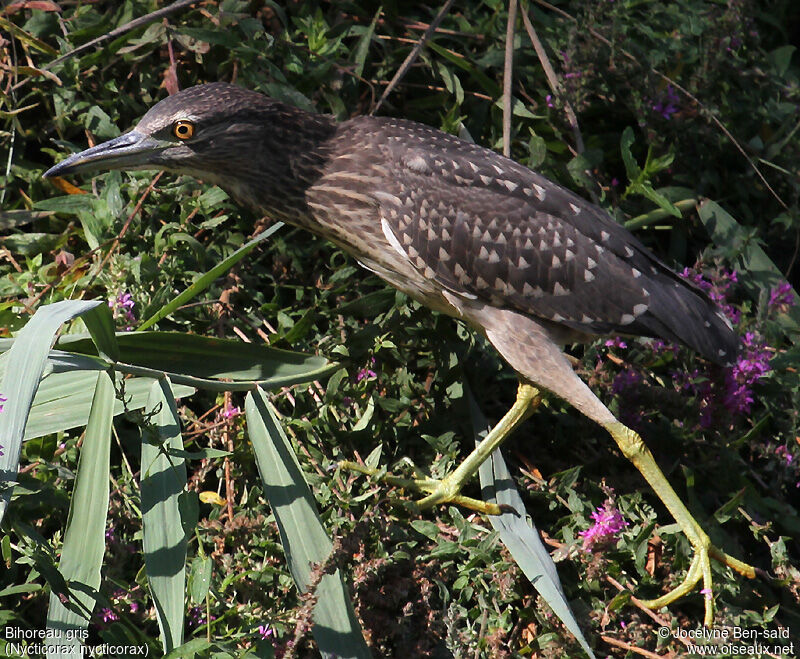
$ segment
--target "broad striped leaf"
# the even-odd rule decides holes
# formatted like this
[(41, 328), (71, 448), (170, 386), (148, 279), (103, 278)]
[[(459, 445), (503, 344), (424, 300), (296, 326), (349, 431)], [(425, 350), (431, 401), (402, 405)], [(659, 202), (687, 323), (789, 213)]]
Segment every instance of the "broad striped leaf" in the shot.
[[(31, 408), (24, 435), (25, 440), (84, 426), (88, 421), (97, 371), (76, 371), (78, 372), (53, 373), (43, 379)], [(146, 404), (154, 378), (129, 378), (124, 380), (117, 374), (115, 378), (124, 399), (114, 398), (114, 416), (126, 411), (142, 409)], [(196, 389), (183, 385), (177, 385), (172, 388), (177, 398), (189, 397)]]
[(2, 521), (9, 502), (18, 471), (20, 452), (28, 416), (43, 374), (52, 342), (59, 327), (65, 322), (103, 303), (96, 301), (63, 301), (39, 308), (32, 318), (19, 332), (5, 359), (5, 371), (0, 392), (7, 398), (0, 419), (0, 444), (2, 451), (0, 458), (0, 521)]
[(180, 425), (173, 392), (168, 378), (153, 383), (145, 412), (150, 424), (143, 429), (141, 459), (142, 478), (140, 483), (143, 525), (143, 546), (147, 577), (155, 607), (165, 654), (182, 644), (183, 640), (185, 573), (187, 538), (181, 513), (180, 499), (185, 495), (187, 475), (184, 459), (167, 453), (183, 449)]
[(59, 567), (60, 573), (70, 586), (70, 599), (76, 601), (78, 611), (66, 607), (55, 592), (51, 592), (47, 621), (47, 628), (60, 632), (59, 636), (46, 639), (49, 646), (55, 646), (47, 654), (55, 659), (82, 658), (80, 637), (73, 633), (79, 630), (86, 630), (95, 604), (95, 597), (101, 582), (101, 569), (105, 547), (105, 529), (109, 499), (110, 441), (115, 394), (113, 382), (107, 373), (101, 372), (93, 376), (96, 381), (89, 419), (83, 441)]
[[(257, 466), (280, 531), (281, 539), (292, 576), (298, 588), (304, 592), (310, 587), (313, 565), (324, 563), (329, 556), (332, 545), (317, 514), (315, 501), (291, 446), (279, 424), (263, 390), (258, 388), (247, 394), (245, 408), (249, 435), (253, 445)], [(314, 622), (313, 633), (323, 657), (351, 658), (372, 657), (365, 642), (340, 573), (336, 571), (322, 577), (316, 589), (317, 601), (313, 614)]]
[[(489, 516), (490, 522), (517, 564), (534, 587), (580, 644), (588, 656), (596, 658), (585, 639), (570, 607), (558, 576), (556, 566), (544, 545), (534, 524), (528, 517), (522, 500), (504, 461), (499, 448), (480, 467), (479, 474), (483, 498), (488, 502), (512, 507), (513, 511)], [(489, 431), (488, 424), (466, 384), (463, 390), (468, 401), (477, 446)]]
[[(317, 379), (335, 367), (323, 357), (232, 340), (172, 332), (154, 332), (117, 333), (119, 350), (120, 370), (124, 372), (134, 372), (125, 368), (126, 364), (153, 370), (155, 374), (168, 374), (173, 380), (187, 375), (196, 380), (185, 380), (200, 387), (209, 384), (219, 385), (222, 380), (245, 381), (248, 389), (257, 382), (268, 388), (292, 385)], [(73, 352), (85, 354), (96, 354), (94, 343), (84, 336), (65, 336), (59, 340), (58, 347)], [(225, 381), (223, 389), (231, 389), (231, 383)]]

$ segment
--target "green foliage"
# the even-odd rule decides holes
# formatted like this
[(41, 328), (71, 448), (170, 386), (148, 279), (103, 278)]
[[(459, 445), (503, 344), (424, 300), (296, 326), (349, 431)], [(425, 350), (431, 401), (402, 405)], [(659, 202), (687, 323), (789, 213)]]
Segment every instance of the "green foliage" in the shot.
[[(370, 111), (439, 8), (405, 3), (255, 3), (233, 0), (196, 4), (55, 61), (60, 56), (162, 6), (150, 0), (118, 2), (10, 4), (0, 21), (0, 231), (0, 329), (19, 343), (33, 311), (67, 299), (111, 301), (116, 329), (137, 328), (152, 318), (158, 331), (113, 336), (108, 318), (66, 326), (39, 389), (4, 382), (1, 419), (22, 442), (21, 420), (30, 414), (13, 501), (0, 528), (0, 622), (43, 630), (49, 598), (69, 591), (59, 568), (69, 556), (68, 515), (84, 467), (78, 468), (98, 374), (116, 354), (131, 367), (114, 381), (127, 403), (115, 400), (106, 546), (89, 643), (146, 644), (154, 656), (161, 652), (159, 623), (143, 564), (141, 429), (154, 422), (143, 413), (153, 373), (167, 358), (187, 381), (171, 376), (183, 437), (187, 474), (187, 491), (199, 492), (198, 519), (188, 538), (185, 642), (169, 656), (271, 656), (273, 650), (314, 657), (309, 622), (314, 601), (297, 592), (243, 421), (244, 393), (225, 394), (226, 378), (263, 382), (276, 349), (302, 350), (338, 363), (328, 380), (322, 361), (302, 361), (319, 381), (299, 387), (277, 377), (271, 398), (336, 547), (333, 562), (350, 586), (354, 608), (374, 656), (580, 656), (580, 645), (539, 597), (485, 519), (446, 507), (421, 515), (395, 504), (413, 495), (336, 468), (339, 461), (372, 454), (370, 466), (393, 471), (404, 456), (440, 475), (455, 464), (474, 437), (460, 383), (468, 381), (484, 414), (496, 421), (513, 399), (515, 375), (461, 323), (434, 315), (392, 290), (323, 241), (291, 227), (251, 241), (268, 223), (237, 207), (219, 190), (187, 178), (118, 171), (60, 189), (39, 175), (65, 154), (126, 131), (167, 88), (228, 79), (298, 106), (345, 117)], [(776, 577), (752, 583), (714, 567), (719, 626), (799, 629), (797, 557), (800, 403), (797, 307), (771, 299), (785, 277), (796, 285), (800, 72), (791, 40), (800, 19), (791, 0), (576, 1), (526, 5), (564, 90), (554, 94), (521, 25), (517, 29), (511, 125), (513, 158), (602, 203), (671, 265), (696, 266), (743, 316), (738, 328), (762, 340), (773, 368), (755, 383), (749, 413), (732, 413), (722, 402), (726, 378), (683, 350), (665, 350), (644, 342), (576, 348), (582, 375), (621, 418), (641, 431), (669, 478), (717, 543)], [(553, 398), (503, 447), (509, 470), (558, 565), (564, 595), (597, 655), (625, 656), (627, 647), (686, 652), (676, 638), (656, 640), (657, 627), (696, 629), (703, 597), (696, 593), (650, 619), (614, 583), (651, 597), (678, 583), (688, 565), (689, 547), (636, 473), (610, 447), (606, 434)], [(499, 149), (502, 141), (502, 79), (507, 2), (456, 3), (380, 110), (457, 132), (461, 124), (479, 144)], [(581, 536), (595, 509), (611, 499), (628, 523), (616, 542), (594, 553), (583, 552)], [(586, 150), (578, 155), (564, 104), (575, 108)], [(48, 355), (50, 338), (39, 338), (28, 358)], [(201, 352), (188, 373), (180, 347)]]

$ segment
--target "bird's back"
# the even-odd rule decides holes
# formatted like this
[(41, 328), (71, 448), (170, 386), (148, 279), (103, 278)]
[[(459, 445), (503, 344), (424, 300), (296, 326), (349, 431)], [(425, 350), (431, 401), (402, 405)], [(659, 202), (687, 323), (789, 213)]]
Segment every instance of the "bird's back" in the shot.
[(714, 362), (727, 363), (735, 356), (737, 339), (728, 322), (705, 294), (671, 270), (603, 210), (529, 169), (494, 152), (419, 123), (389, 118), (359, 117), (340, 124), (329, 145), (330, 157), (310, 199), (326, 212), (333, 232), (320, 231), (358, 256), (369, 250), (369, 242), (380, 241), (391, 253), (387, 267), (396, 269), (400, 261), (423, 280), (454, 295), (520, 311), (547, 324), (590, 336), (620, 333), (653, 336), (684, 343)]

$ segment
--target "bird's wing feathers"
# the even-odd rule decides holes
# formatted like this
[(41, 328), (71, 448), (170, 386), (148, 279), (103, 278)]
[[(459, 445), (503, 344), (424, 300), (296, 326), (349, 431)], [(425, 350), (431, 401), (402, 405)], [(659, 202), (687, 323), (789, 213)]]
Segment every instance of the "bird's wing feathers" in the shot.
[[(637, 333), (649, 333), (634, 324), (647, 309), (650, 296), (642, 269), (655, 267), (642, 246), (601, 210), (519, 164), (434, 130), (420, 137), (426, 148), (415, 150), (409, 139), (385, 142), (390, 158), (402, 168), (392, 179), (389, 191), (379, 196), (382, 213), (414, 266), (452, 291), (481, 298), (590, 333), (608, 333), (620, 329)], [(427, 132), (418, 125), (396, 122), (401, 128)]]
[(728, 364), (737, 352), (737, 337), (726, 319), (705, 294), (671, 270), (603, 210), (527, 168), (493, 152), (419, 124), (390, 119), (380, 127), (382, 160), (396, 169), (384, 179), (385, 187), (376, 197), (383, 220), (396, 238), (395, 249), (401, 248), (417, 271), (457, 294), (482, 299), (495, 306), (506, 307), (589, 334), (621, 333), (652, 336), (683, 342), (715, 362)]

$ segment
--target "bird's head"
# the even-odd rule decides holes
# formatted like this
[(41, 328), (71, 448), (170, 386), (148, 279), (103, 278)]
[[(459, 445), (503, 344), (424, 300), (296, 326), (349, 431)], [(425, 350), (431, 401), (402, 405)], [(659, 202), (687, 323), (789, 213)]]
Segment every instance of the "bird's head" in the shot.
[(216, 179), (221, 178), (240, 164), (245, 165), (259, 147), (275, 116), (298, 111), (283, 105), (261, 94), (226, 83), (210, 83), (189, 88), (165, 99), (153, 106), (132, 130), (116, 138), (70, 156), (44, 173), (45, 177), (119, 169), (130, 170), (159, 169)]

